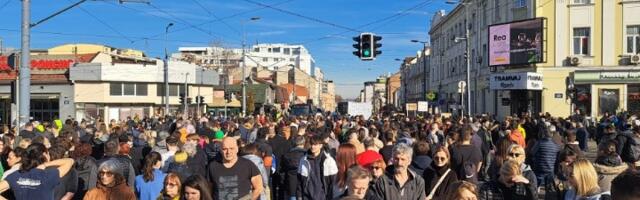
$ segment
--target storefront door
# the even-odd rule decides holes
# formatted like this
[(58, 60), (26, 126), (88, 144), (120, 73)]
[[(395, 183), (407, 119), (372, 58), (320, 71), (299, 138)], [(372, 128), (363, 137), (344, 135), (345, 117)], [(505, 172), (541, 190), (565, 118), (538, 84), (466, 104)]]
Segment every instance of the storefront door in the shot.
[(533, 90), (511, 90), (511, 114), (516, 114), (520, 115), (525, 112), (534, 113), (539, 113), (541, 110), (541, 91)]

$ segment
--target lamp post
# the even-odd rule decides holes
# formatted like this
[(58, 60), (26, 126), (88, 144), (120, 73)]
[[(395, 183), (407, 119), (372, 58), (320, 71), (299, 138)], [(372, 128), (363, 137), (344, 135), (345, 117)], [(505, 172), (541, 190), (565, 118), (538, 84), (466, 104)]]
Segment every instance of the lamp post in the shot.
[(246, 35), (245, 26), (246, 22), (252, 21), (256, 21), (260, 19), (260, 17), (253, 17), (248, 20), (243, 21), (242, 24), (243, 35), (242, 44), (242, 117), (246, 116), (246, 88), (246, 64), (245, 56), (246, 49), (245, 51)]
[(188, 72), (184, 74), (185, 76), (184, 89), (185, 87), (184, 96), (184, 102), (183, 100), (184, 108), (184, 112), (183, 114), (185, 118), (188, 118), (188, 100), (187, 100), (189, 96), (188, 93), (189, 90), (188, 85), (188, 77), (190, 73), (189, 74)]
[(424, 41), (415, 40), (411, 40), (411, 42), (416, 43), (422, 43), (423, 45), (422, 55), (423, 71), (423, 80), (424, 80), (422, 85), (423, 87), (423, 97), (419, 97), (421, 98), (424, 98), (425, 102), (427, 100), (426, 97), (426, 96), (428, 85), (427, 75), (428, 75), (426, 52), (427, 50), (428, 42)]
[[(467, 101), (467, 106), (466, 104), (467, 114), (472, 117), (471, 109), (471, 105), (470, 82), (470, 72), (471, 58), (472, 60), (470, 53), (470, 34), (469, 25), (465, 23), (465, 37), (455, 37), (454, 40), (456, 43), (463, 39), (465, 42), (466, 66), (466, 88), (465, 86)], [(445, 3), (450, 4), (454, 4), (459, 3), (465, 6), (465, 22), (469, 21), (467, 16), (468, 12), (467, 10), (469, 5), (473, 3), (471, 1), (467, 2), (463, 2), (466, 0), (461, 0), (459, 1), (448, 1)], [(465, 92), (464, 90), (463, 93)]]
[(174, 25), (173, 23), (169, 23), (165, 28), (164, 47), (164, 51), (165, 55), (164, 60), (164, 67), (163, 65), (164, 71), (164, 97), (165, 107), (164, 111), (165, 115), (169, 115), (169, 95), (168, 66), (168, 62), (169, 58), (167, 49), (166, 44), (167, 46), (167, 37), (169, 28)]

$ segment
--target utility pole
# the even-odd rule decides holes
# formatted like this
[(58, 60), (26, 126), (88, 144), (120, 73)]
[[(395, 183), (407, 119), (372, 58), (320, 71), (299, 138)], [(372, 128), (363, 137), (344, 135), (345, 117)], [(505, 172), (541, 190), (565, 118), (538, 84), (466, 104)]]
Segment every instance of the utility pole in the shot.
[(184, 94), (184, 99), (183, 103), (184, 107), (184, 113), (182, 113), (186, 116), (188, 116), (188, 100), (187, 100), (189, 95), (188, 94), (189, 88), (187, 83), (189, 74), (188, 71), (185, 75), (185, 79), (184, 86), (185, 89)]
[[(471, 110), (471, 106), (470, 79), (470, 70), (472, 55), (470, 55), (471, 51), (470, 50), (470, 34), (469, 25), (465, 24), (465, 42), (466, 48), (465, 46), (466, 56), (466, 78), (467, 106), (467, 112), (470, 117), (472, 116)], [(465, 17), (468, 19), (467, 14), (468, 16), (468, 6), (465, 5)], [(469, 20), (465, 20), (468, 23)]]
[(165, 28), (165, 32), (164, 45), (165, 45), (164, 50), (165, 55), (163, 65), (164, 63), (163, 69), (164, 67), (164, 97), (165, 107), (164, 111), (165, 115), (169, 115), (169, 83), (168, 78), (169, 80), (168, 73), (168, 64), (169, 58), (167, 49), (166, 44), (167, 46), (167, 39), (168, 31), (171, 26), (173, 26), (173, 23), (169, 23)]
[(242, 117), (246, 116), (246, 102), (247, 98), (246, 97), (246, 66), (245, 51), (246, 36), (245, 23), (249, 21), (255, 21), (260, 19), (260, 17), (252, 17), (247, 21), (243, 21), (242, 24), (243, 33), (242, 42)]
[(196, 96), (197, 110), (196, 115), (199, 116), (200, 116), (200, 112), (201, 112), (200, 108), (200, 104), (204, 102), (200, 102), (200, 90), (203, 85), (203, 75), (205, 71), (204, 69), (205, 68), (201, 69), (200, 78), (200, 85), (198, 86), (197, 97)]
[(30, 30), (31, 26), (30, 15), (30, 4), (31, 0), (22, 0), (22, 20), (21, 29), (22, 33), (21, 38), (21, 49), (19, 77), (19, 87), (20, 91), (19, 98), (19, 125), (25, 124), (29, 121), (30, 109), (30, 86), (31, 82), (30, 61)]

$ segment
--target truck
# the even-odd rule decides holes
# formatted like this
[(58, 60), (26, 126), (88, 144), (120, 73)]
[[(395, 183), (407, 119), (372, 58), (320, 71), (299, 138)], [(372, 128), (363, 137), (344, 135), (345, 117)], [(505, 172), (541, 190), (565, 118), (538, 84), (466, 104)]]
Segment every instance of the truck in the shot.
[(304, 104), (295, 104), (290, 106), (290, 114), (296, 116), (308, 116), (314, 114), (315, 114), (316, 110), (315, 106), (312, 105), (314, 104), (306, 103)]
[(346, 115), (355, 116), (360, 115), (364, 116), (365, 120), (372, 116), (373, 107), (371, 103), (365, 102), (354, 102), (348, 101), (350, 102), (340, 102), (338, 105), (338, 112), (342, 115)]

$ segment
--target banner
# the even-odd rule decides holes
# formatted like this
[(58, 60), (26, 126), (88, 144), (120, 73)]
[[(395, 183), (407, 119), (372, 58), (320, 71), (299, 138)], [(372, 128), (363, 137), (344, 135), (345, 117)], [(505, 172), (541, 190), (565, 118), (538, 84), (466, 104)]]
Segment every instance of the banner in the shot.
[(501, 24), (497, 24), (489, 26), (489, 66), (520, 65), (544, 62), (542, 53), (543, 45), (543, 18), (536, 18), (522, 21), (518, 21)]

